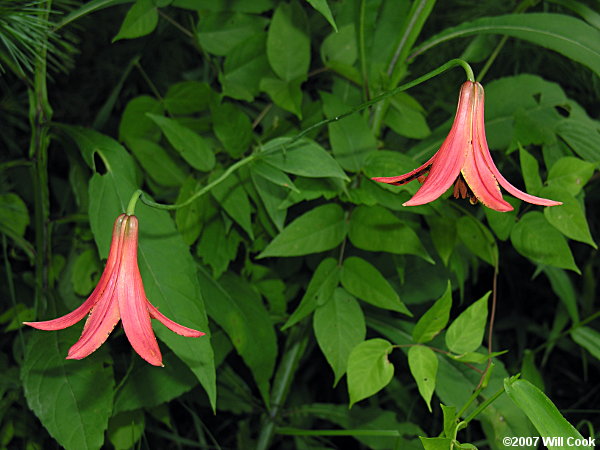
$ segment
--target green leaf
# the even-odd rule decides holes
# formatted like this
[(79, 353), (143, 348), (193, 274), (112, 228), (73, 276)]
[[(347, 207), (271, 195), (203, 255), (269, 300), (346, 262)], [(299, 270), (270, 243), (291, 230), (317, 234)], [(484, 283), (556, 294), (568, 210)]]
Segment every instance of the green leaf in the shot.
[(344, 288), (353, 295), (377, 307), (403, 313), (412, 316), (409, 310), (400, 299), (397, 293), (376, 267), (372, 265), (362, 258), (353, 256), (345, 259), (342, 267), (341, 276), (341, 282)]
[(126, 142), (131, 139), (140, 138), (156, 141), (160, 139), (161, 133), (158, 127), (147, 115), (147, 113), (158, 114), (162, 114), (164, 111), (162, 104), (152, 97), (143, 95), (143, 96), (136, 97), (128, 102), (122, 115), (119, 127), (119, 141)]
[(431, 131), (426, 121), (423, 108), (411, 97), (403, 92), (392, 97), (391, 106), (388, 110), (385, 117), (385, 124), (389, 126), (395, 132), (401, 136), (417, 139), (422, 139), (430, 135)]
[(573, 322), (576, 323), (580, 321), (578, 307), (577, 296), (572, 282), (568, 275), (564, 270), (552, 267), (546, 267), (544, 271), (550, 282), (553, 291), (561, 300)]
[(539, 174), (539, 165), (536, 159), (528, 152), (520, 146), (519, 147), (520, 164), (527, 192), (533, 194), (537, 194), (542, 187), (543, 183)]
[(571, 251), (565, 239), (560, 232), (547, 222), (542, 213), (536, 211), (525, 214), (514, 227), (511, 233), (511, 241), (515, 249), (522, 255), (536, 263), (558, 267), (572, 270), (580, 274), (580, 272), (574, 261)]
[(494, 17), (485, 17), (447, 29), (431, 38), (419, 46), (415, 53), (420, 54), (439, 44), (457, 38), (485, 34), (499, 34), (519, 38), (558, 52), (571, 59), (587, 66), (597, 74), (600, 74), (600, 31), (580, 20), (570, 16), (548, 13), (527, 13), (525, 14), (513, 14)]
[(393, 350), (393, 346), (387, 341), (383, 339), (376, 338), (365, 341), (354, 347), (348, 359), (348, 367), (347, 374), (348, 388), (350, 399), (350, 407), (357, 402), (373, 395), (388, 385), (394, 374), (394, 367), (388, 359), (388, 354)]
[[(336, 159), (345, 170), (357, 172), (363, 167), (364, 161), (368, 154), (376, 149), (377, 143), (373, 134), (363, 116), (356, 113), (338, 122), (328, 124), (330, 146)], [(323, 110), (326, 116), (330, 118), (337, 116), (347, 111), (348, 107), (342, 102), (340, 98), (325, 92), (320, 92), (323, 103)]]
[(70, 346), (76, 342), (79, 336), (79, 330), (73, 327), (63, 331), (44, 332), (36, 330), (30, 335), (21, 371), (21, 379), (28, 406), (36, 415), (50, 434), (59, 444), (67, 449), (100, 449), (104, 441), (104, 432), (107, 428), (112, 409), (114, 382), (112, 368), (112, 361), (103, 347), (86, 359), (79, 361), (65, 359)]
[(427, 222), (430, 228), (430, 233), (433, 244), (445, 265), (448, 266), (449, 261), (456, 245), (457, 232), (456, 225), (456, 221), (446, 216), (443, 217), (431, 215), (426, 217)]
[(145, 417), (143, 411), (140, 410), (136, 411), (130, 411), (115, 415), (110, 419), (107, 434), (108, 439), (116, 450), (128, 450), (134, 447), (141, 437), (144, 432), (145, 424)]
[(475, 302), (462, 312), (450, 325), (447, 330), (445, 337), (446, 344), (449, 350), (457, 354), (462, 354), (475, 351), (479, 348), (482, 342), (485, 330), (488, 312), (488, 300), (490, 293), (489, 291), (480, 299)]
[(228, 54), (237, 46), (241, 44), (255, 35), (263, 33), (268, 20), (264, 17), (236, 12), (215, 12), (217, 13), (204, 12), (200, 17), (197, 34), (198, 41), (204, 50), (215, 55), (224, 56)]
[(305, 81), (301, 78), (287, 81), (271, 77), (266, 77), (261, 79), (259, 84), (260, 90), (266, 92), (277, 106), (296, 115), (300, 119), (302, 119), (302, 99), (303, 93), (301, 89), (301, 84)]
[(230, 103), (224, 103), (212, 109), (213, 131), (228, 153), (234, 158), (239, 158), (249, 147), (253, 139), (252, 125), (247, 115), (240, 109)]
[(237, 351), (251, 371), (264, 400), (268, 404), (269, 392), (269, 383), (274, 367), (277, 354), (277, 343), (273, 325), (259, 295), (243, 280), (239, 277), (230, 273), (225, 274), (218, 282), (212, 279), (201, 267), (199, 273), (200, 283), (204, 296), (209, 300), (206, 305), (207, 311), (212, 319), (226, 332)]
[(319, 145), (312, 140), (302, 139), (293, 143), (289, 144), (290, 138), (277, 138), (264, 145), (260, 154), (260, 160), (264, 161), (285, 172), (307, 177), (329, 177), (347, 179), (346, 175), (341, 169), (338, 163)]
[(364, 340), (366, 333), (365, 318), (358, 302), (342, 288), (336, 288), (332, 298), (316, 309), (313, 318), (313, 325), (316, 339), (322, 351), (333, 370), (335, 378), (334, 387), (346, 372), (349, 356), (353, 348)]
[(314, 311), (318, 306), (330, 301), (339, 282), (340, 276), (340, 271), (336, 260), (332, 258), (324, 258), (314, 272), (299, 305), (282, 327), (282, 331), (294, 325)]
[(344, 211), (340, 205), (334, 203), (330, 203), (314, 208), (297, 218), (282, 230), (257, 258), (277, 256), (298, 256), (330, 250), (340, 245), (346, 235), (347, 225), (344, 216)]
[(308, 22), (305, 11), (296, 1), (289, 3), (280, 3), (274, 13), (269, 28), (267, 38), (267, 54), (268, 60), (274, 72), (285, 81), (290, 81), (299, 78), (305, 78), (310, 64), (310, 41), (308, 31)]
[(340, 27), (338, 32), (333, 32), (325, 38), (321, 46), (321, 58), (325, 65), (329, 66), (332, 62), (352, 66), (356, 61), (358, 54), (356, 41), (355, 28), (353, 22)]
[(195, 169), (206, 172), (212, 170), (215, 164), (215, 157), (210, 145), (199, 135), (190, 129), (182, 125), (175, 120), (153, 114), (147, 114), (160, 128), (169, 142), (180, 154), (189, 165)]
[(186, 173), (169, 155), (161, 146), (150, 140), (141, 138), (131, 138), (126, 141), (128, 147), (136, 158), (144, 170), (153, 180), (162, 185), (169, 187), (180, 186), (186, 178)]
[[(269, 216), (280, 233), (283, 229), (287, 213), (287, 208), (280, 208), (281, 203), (284, 201), (288, 194), (288, 190), (277, 185), (256, 173), (253, 166), (251, 176), (253, 184), (257, 191)], [(283, 175), (287, 177), (283, 172), (279, 172)], [(272, 168), (273, 170), (277, 171), (277, 169)]]
[(207, 83), (195, 81), (183, 81), (169, 86), (167, 93), (164, 98), (164, 104), (168, 112), (173, 115), (187, 115), (196, 113), (207, 110), (209, 107), (211, 99), (215, 94)]
[(19, 196), (13, 193), (9, 193), (5, 194), (0, 194), (0, 224), (3, 228), (11, 230), (19, 236), (24, 236), (26, 227), (29, 223), (29, 216), (26, 204), (23, 201)]
[[(201, 196), (185, 207), (178, 208), (175, 212), (175, 221), (179, 232), (187, 245), (193, 244), (198, 238), (210, 211), (210, 198), (207, 196)], [(190, 176), (181, 186), (176, 202), (180, 203), (189, 199), (200, 187), (198, 181)]]
[(419, 320), (413, 329), (412, 336), (415, 343), (423, 343), (431, 341), (447, 324), (449, 319), (451, 306), (452, 306), (452, 289), (449, 281), (447, 288), (443, 295), (435, 302)]
[(337, 33), (338, 29), (332, 14), (327, 0), (307, 0), (311, 5), (315, 9), (322, 14), (325, 18), (330, 24)]
[(577, 155), (586, 160), (596, 164), (600, 162), (600, 128), (597, 122), (586, 120), (571, 118), (567, 118), (559, 122), (556, 126), (555, 131), (569, 146)]
[(239, 245), (242, 240), (236, 229), (232, 227), (228, 230), (222, 218), (216, 216), (212, 221), (208, 222), (204, 227), (203, 231), (197, 246), (197, 255), (201, 257), (203, 262), (212, 268), (213, 276), (216, 278), (226, 271), (230, 262), (236, 257)]
[(569, 193), (574, 196), (577, 195), (593, 175), (595, 168), (594, 164), (582, 160), (574, 157), (563, 157), (554, 163), (550, 169), (548, 175), (548, 186), (566, 190)]
[[(514, 381), (506, 377), (504, 384), (505, 390), (509, 397), (527, 416), (532, 422), (540, 436), (545, 437), (563, 437), (565, 444), (570, 440), (583, 440), (582, 436), (570, 423), (566, 421), (557, 408), (546, 395), (526, 380), (518, 380)], [(546, 445), (550, 450), (555, 449), (559, 450), (568, 449), (586, 450), (592, 448), (590, 447), (581, 445), (577, 446), (568, 446), (562, 444), (558, 445)]]
[(89, 294), (95, 286), (97, 282), (102, 269), (96, 253), (95, 249), (89, 248), (78, 255), (75, 260), (71, 274), (71, 282), (73, 286), (73, 291), (80, 296), (85, 296)]
[(512, 197), (507, 197), (504, 199), (514, 207), (513, 211), (503, 212), (496, 211), (489, 208), (483, 208), (488, 224), (491, 229), (499, 239), (505, 241), (510, 237), (510, 233), (517, 220), (518, 209), (521, 201)]
[(584, 326), (580, 326), (571, 332), (571, 336), (574, 341), (582, 347), (588, 350), (596, 359), (600, 360), (600, 333), (592, 328)]
[(564, 204), (557, 206), (544, 208), (544, 215), (548, 222), (567, 237), (582, 242), (586, 243), (597, 249), (597, 246), (591, 235), (587, 219), (584, 211), (580, 202), (569, 193), (562, 189), (553, 187), (546, 187), (539, 193), (545, 198), (550, 198), (554, 200), (560, 201)]
[(408, 362), (411, 373), (417, 384), (418, 389), (421, 396), (425, 401), (430, 412), (432, 411), (431, 406), (431, 399), (435, 388), (438, 365), (438, 359), (433, 350), (427, 347), (421, 345), (411, 346), (408, 352)]
[(251, 166), (252, 173), (261, 177), (277, 185), (291, 190), (295, 192), (300, 193), (300, 191), (294, 184), (288, 176), (282, 171), (273, 166), (262, 161), (258, 160), (253, 162)]
[[(251, 206), (247, 194), (240, 179), (237, 174), (232, 174), (212, 189), (211, 192), (213, 196), (232, 219), (236, 221), (246, 232), (252, 240), (254, 236), (252, 229)], [(213, 171), (208, 180), (212, 181), (220, 175), (221, 171)]]
[(444, 435), (448, 438), (455, 439), (456, 435), (457, 422), (456, 417), (457, 408), (454, 406), (449, 406), (442, 404), (440, 404), (443, 414), (443, 423)]
[(397, 254), (410, 254), (418, 256), (429, 262), (434, 263), (427, 251), (423, 246), (417, 234), (408, 226), (386, 209), (379, 206), (359, 206), (353, 211), (350, 219), (349, 236), (352, 243), (358, 248), (370, 251), (382, 251)]
[(233, 11), (259, 14), (273, 8), (274, 0), (254, 0), (250, 2), (246, 0), (173, 0), (172, 6), (193, 10), (218, 12), (221, 11)]
[(498, 265), (498, 249), (497, 244), (492, 234), (487, 227), (470, 215), (466, 215), (460, 217), (457, 221), (457, 227), (458, 235), (461, 240), (467, 247), (470, 251), (487, 263), (495, 267)]
[(447, 450), (451, 449), (452, 442), (453, 440), (449, 438), (435, 437), (436, 438), (420, 437), (419, 438), (424, 450)]
[(169, 351), (164, 356), (164, 367), (157, 369), (138, 358), (133, 363), (133, 368), (116, 394), (113, 409), (113, 414), (145, 408), (150, 408), (169, 401), (194, 388), (197, 382), (195, 377), (182, 361)]
[(252, 102), (259, 92), (261, 78), (274, 77), (268, 65), (266, 53), (266, 37), (262, 34), (257, 34), (239, 44), (228, 53), (223, 64), (223, 72), (219, 74), (219, 80), (222, 86), (223, 91), (223, 95), (248, 102)]
[[(140, 270), (148, 300), (169, 318), (187, 326), (207, 333), (207, 335), (196, 339), (182, 337), (175, 334), (161, 325), (157, 325), (155, 332), (192, 371), (206, 390), (211, 406), (215, 408), (216, 396), (214, 362), (205, 310), (196, 272), (196, 265), (187, 246), (177, 232), (175, 225), (168, 212), (149, 207), (139, 202), (135, 210), (140, 226), (138, 254)], [(90, 203), (89, 208), (90, 223), (101, 257), (107, 258), (114, 219), (125, 210), (133, 192), (141, 186), (137, 185), (134, 161), (121, 145), (110, 138), (94, 131), (78, 127), (62, 126), (69, 136), (75, 140), (87, 164), (94, 169), (94, 153), (104, 161), (107, 170), (105, 174), (94, 173), (89, 184)]]
[(129, 39), (141, 37), (151, 33), (156, 27), (158, 23), (158, 10), (155, 6), (152, 0), (136, 0), (134, 4), (127, 13), (119, 31), (112, 41), (113, 43), (121, 39)]

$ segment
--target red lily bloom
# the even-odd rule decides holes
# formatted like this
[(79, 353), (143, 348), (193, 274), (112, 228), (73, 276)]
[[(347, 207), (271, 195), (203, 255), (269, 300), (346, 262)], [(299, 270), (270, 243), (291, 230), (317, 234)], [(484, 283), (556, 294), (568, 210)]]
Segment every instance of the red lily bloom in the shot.
[(404, 206), (413, 206), (428, 203), (438, 198), (454, 183), (454, 198), (469, 198), (472, 204), (479, 202), (492, 209), (503, 212), (513, 210), (512, 206), (502, 198), (498, 183), (511, 194), (524, 201), (534, 204), (552, 207), (563, 203), (533, 196), (521, 191), (508, 182), (500, 173), (493, 161), (486, 141), (484, 121), (484, 91), (481, 83), (468, 81), (462, 85), (456, 114), (452, 128), (439, 150), (433, 157), (420, 167), (406, 174), (392, 177), (376, 177), (371, 179), (376, 181), (396, 185), (401, 185), (418, 178), (423, 184), (417, 192)]
[(98, 284), (88, 299), (79, 307), (70, 313), (54, 320), (39, 322), (24, 322), (28, 325), (41, 330), (57, 330), (67, 328), (80, 321), (89, 313), (81, 337), (69, 350), (67, 359), (82, 359), (98, 349), (105, 341), (120, 319), (127, 337), (135, 351), (150, 364), (162, 367), (162, 357), (151, 324), (151, 318), (157, 319), (168, 328), (178, 334), (188, 337), (199, 337), (206, 334), (177, 324), (163, 315), (147, 300), (137, 262), (138, 228), (138, 218), (122, 214), (115, 220), (112, 241), (106, 266)]

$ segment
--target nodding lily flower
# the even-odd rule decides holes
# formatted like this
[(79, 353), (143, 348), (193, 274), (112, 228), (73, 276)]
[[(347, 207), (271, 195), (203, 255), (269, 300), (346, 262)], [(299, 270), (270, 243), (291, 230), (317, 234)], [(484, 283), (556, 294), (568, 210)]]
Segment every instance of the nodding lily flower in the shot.
[(115, 326), (121, 320), (127, 337), (135, 351), (150, 364), (162, 367), (162, 357), (151, 324), (151, 318), (157, 319), (175, 333), (188, 337), (199, 337), (205, 334), (178, 324), (164, 316), (147, 300), (137, 261), (138, 231), (138, 220), (135, 216), (123, 214), (116, 219), (113, 230), (112, 241), (106, 266), (98, 284), (88, 299), (79, 307), (70, 313), (57, 319), (40, 322), (25, 322), (25, 324), (41, 330), (59, 330), (72, 326), (89, 314), (80, 339), (69, 349), (67, 359), (82, 359), (96, 350), (104, 343)]
[(452, 128), (438, 152), (422, 166), (406, 174), (392, 177), (376, 177), (371, 179), (376, 181), (400, 186), (417, 178), (423, 184), (418, 191), (404, 206), (421, 205), (435, 200), (454, 184), (454, 198), (468, 198), (472, 204), (479, 202), (492, 209), (503, 212), (513, 210), (512, 206), (503, 199), (498, 184), (514, 196), (529, 203), (546, 206), (555, 206), (563, 203), (530, 195), (516, 188), (502, 176), (493, 161), (487, 144), (484, 123), (484, 91), (482, 85), (477, 82), (467, 81), (462, 85), (456, 114)]

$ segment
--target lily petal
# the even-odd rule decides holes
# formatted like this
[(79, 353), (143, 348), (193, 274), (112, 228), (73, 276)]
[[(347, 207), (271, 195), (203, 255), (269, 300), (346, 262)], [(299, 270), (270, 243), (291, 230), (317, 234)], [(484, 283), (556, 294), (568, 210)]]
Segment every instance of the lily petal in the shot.
[(402, 185), (407, 183), (417, 178), (422, 175), (429, 170), (429, 166), (431, 166), (435, 159), (436, 155), (435, 155), (421, 166), (408, 173), (399, 176), (389, 177), (375, 177), (371, 178), (372, 180), (389, 184), (398, 185)]
[(151, 317), (160, 321), (164, 325), (172, 331), (182, 336), (189, 337), (199, 337), (205, 335), (205, 333), (183, 326), (171, 320), (165, 316), (153, 305), (149, 302), (147, 302), (147, 306)]
[[(534, 196), (526, 193), (520, 190), (507, 181), (498, 170), (491, 156), (487, 143), (485, 132), (484, 117), (482, 107), (481, 114), (477, 114), (475, 125), (476, 132), (479, 138), (479, 142), (481, 143), (480, 150), (486, 165), (502, 187), (509, 193), (518, 198), (529, 203), (545, 206), (554, 206), (561, 205), (562, 202), (555, 201)], [(476, 83), (478, 100), (483, 104), (484, 98), (484, 90), (480, 83)]]
[(117, 298), (123, 326), (126, 335), (131, 345), (138, 354), (149, 363), (156, 366), (162, 366), (162, 356), (152, 328), (149, 311), (141, 277), (137, 263), (137, 252), (138, 222), (136, 216), (130, 216), (125, 224), (124, 243), (123, 249), (121, 273), (117, 289)]

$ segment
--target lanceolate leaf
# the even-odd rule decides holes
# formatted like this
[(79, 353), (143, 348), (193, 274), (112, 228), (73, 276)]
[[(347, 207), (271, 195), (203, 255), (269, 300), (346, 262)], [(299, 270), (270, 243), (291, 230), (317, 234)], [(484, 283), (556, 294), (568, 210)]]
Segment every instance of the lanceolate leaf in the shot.
[(420, 394), (425, 401), (430, 412), (432, 411), (431, 406), (431, 399), (434, 391), (438, 366), (438, 360), (433, 350), (427, 347), (421, 345), (417, 345), (410, 348), (408, 352), (408, 361), (410, 370), (416, 382)]
[(363, 399), (372, 396), (387, 385), (391, 380), (394, 374), (394, 367), (388, 359), (388, 355), (393, 349), (392, 345), (386, 340), (377, 338), (365, 341), (355, 347), (350, 354), (348, 362), (348, 387), (350, 398), (350, 406)]
[[(190, 368), (205, 389), (214, 409), (216, 400), (216, 390), (213, 352), (210, 343), (208, 324), (196, 271), (196, 266), (187, 247), (176, 230), (175, 224), (167, 212), (149, 207), (138, 201), (136, 212), (140, 225), (138, 260), (148, 300), (168, 317), (190, 327), (206, 332), (206, 336), (192, 339), (176, 335), (161, 325), (156, 325), (156, 333)], [(94, 153), (100, 157), (106, 167), (106, 174), (94, 173), (90, 181), (89, 190), (90, 202), (89, 211), (91, 227), (102, 258), (107, 257), (114, 218), (125, 210), (133, 192), (138, 188), (133, 160), (123, 147), (109, 137), (88, 129), (73, 127), (64, 127), (65, 131), (73, 138), (81, 150), (84, 159), (94, 170)]]
[(445, 338), (448, 347), (453, 353), (462, 354), (474, 351), (478, 349), (482, 342), (486, 324), (488, 310), (487, 306), (490, 293), (488, 291), (483, 297), (472, 304), (456, 318), (448, 328)]
[(24, 391), (28, 404), (54, 439), (66, 449), (100, 449), (104, 441), (104, 435), (112, 410), (114, 381), (112, 371), (112, 362), (105, 349), (100, 349), (93, 355), (81, 361), (65, 360), (69, 348), (78, 338), (80, 329), (71, 328), (63, 331), (54, 332), (34, 331), (29, 340), (21, 373)]
[(528, 13), (482, 18), (447, 29), (422, 44), (414, 53), (421, 54), (435, 46), (452, 39), (482, 34), (501, 34), (526, 40), (558, 52), (569, 58), (586, 65), (597, 74), (600, 74), (600, 31), (580, 20), (573, 17), (559, 14), (543, 13)]
[(432, 307), (419, 319), (413, 330), (412, 336), (414, 341), (418, 343), (424, 343), (433, 339), (446, 325), (448, 323), (450, 311), (452, 304), (452, 289), (450, 283), (448, 283), (448, 287), (442, 297), (436, 301)]

